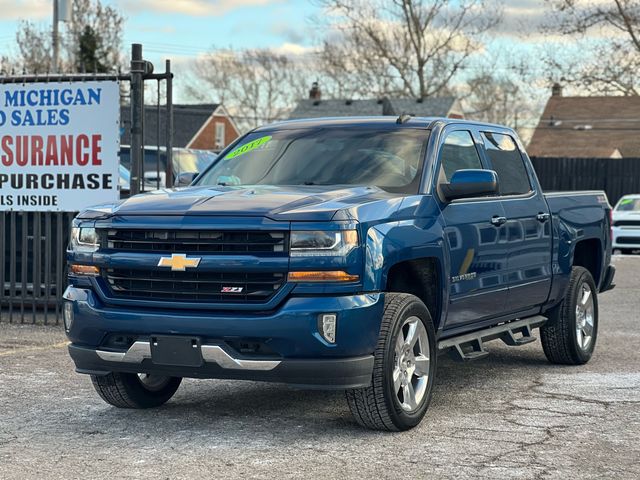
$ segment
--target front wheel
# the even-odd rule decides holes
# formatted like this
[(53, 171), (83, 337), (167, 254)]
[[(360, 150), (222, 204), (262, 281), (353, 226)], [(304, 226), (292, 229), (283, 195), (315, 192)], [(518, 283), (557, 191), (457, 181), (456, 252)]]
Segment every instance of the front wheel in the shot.
[(424, 303), (414, 296), (409, 294), (387, 293), (385, 300), (385, 304), (378, 343), (374, 356), (374, 365), (371, 385), (365, 388), (347, 390), (346, 396), (351, 411), (358, 423), (365, 427), (377, 430), (396, 431), (407, 430), (418, 425), (424, 416), (430, 402), (435, 375), (437, 355), (435, 341), (435, 334), (431, 316)]
[(598, 330), (598, 307), (597, 290), (592, 276), (589, 271), (582, 267), (573, 267), (568, 287), (563, 301), (549, 314), (549, 321), (540, 328), (542, 346), (547, 359), (554, 364), (579, 365), (587, 363), (591, 357), (595, 348)]
[(143, 374), (137, 374), (113, 372), (107, 375), (101, 376), (91, 375), (91, 380), (96, 391), (105, 402), (120, 408), (132, 408), (139, 409), (159, 407), (172, 398), (181, 383), (182, 378)]

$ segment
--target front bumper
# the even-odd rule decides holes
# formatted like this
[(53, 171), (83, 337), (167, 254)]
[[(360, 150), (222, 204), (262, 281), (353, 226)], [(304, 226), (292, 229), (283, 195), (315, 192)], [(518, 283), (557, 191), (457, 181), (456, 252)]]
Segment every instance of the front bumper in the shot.
[[(113, 371), (133, 373), (145, 373), (181, 377), (252, 380), (285, 383), (306, 387), (328, 389), (339, 389), (364, 387), (370, 384), (374, 359), (372, 355), (349, 358), (329, 359), (302, 359), (260, 360), (236, 358), (229, 352), (223, 344), (211, 345), (203, 345), (204, 364), (198, 367), (181, 367), (154, 364), (150, 355), (120, 360), (113, 356), (109, 359), (105, 359), (105, 353), (114, 353), (70, 344), (69, 352), (76, 365), (76, 372), (97, 375), (106, 375)], [(148, 341), (145, 348), (150, 351)]]
[[(103, 304), (98, 296), (90, 289), (69, 287), (63, 298), (72, 305), (73, 321), (66, 334), (71, 341), (69, 350), (79, 372), (99, 375), (115, 372), (162, 374), (183, 377), (261, 380), (324, 388), (354, 388), (370, 384), (373, 363), (373, 352), (377, 343), (385, 295), (378, 293), (346, 296), (294, 297), (288, 299), (274, 312), (250, 312), (182, 310), (177, 311), (113, 307)], [(202, 343), (203, 364), (198, 367), (181, 367), (155, 364), (150, 354), (149, 341), (153, 335), (176, 335), (197, 337)], [(336, 344), (326, 342), (318, 330), (318, 315), (329, 312), (337, 314)], [(271, 353), (267, 356), (241, 353), (233, 347), (234, 343), (245, 340), (267, 345)], [(115, 334), (134, 337), (136, 342), (127, 349), (118, 350), (104, 344), (106, 339)]]
[(640, 249), (640, 228), (620, 227), (616, 227), (614, 226), (612, 230), (613, 236), (613, 240), (612, 249)]

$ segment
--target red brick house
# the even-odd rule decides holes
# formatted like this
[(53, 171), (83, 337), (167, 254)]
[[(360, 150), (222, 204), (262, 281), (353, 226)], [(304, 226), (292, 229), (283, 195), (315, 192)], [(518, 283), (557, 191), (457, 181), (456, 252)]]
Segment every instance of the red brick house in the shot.
[(213, 112), (203, 124), (186, 146), (186, 148), (197, 149), (215, 150), (217, 151), (222, 149), (228, 145), (240, 136), (240, 132), (232, 117), (228, 113), (224, 106), (220, 104), (213, 110)]
[[(233, 119), (222, 104), (173, 104), (174, 119), (173, 147), (178, 148), (183, 148), (219, 151), (228, 145), (240, 136), (240, 131)], [(166, 145), (166, 110), (161, 107), (158, 117), (158, 109), (154, 106), (146, 106), (144, 121), (144, 139), (145, 145), (152, 146), (158, 145), (162, 146)], [(130, 121), (130, 106), (122, 106), (121, 111), (122, 137), (121, 145), (130, 145), (129, 125)], [(160, 138), (158, 138), (158, 120), (160, 124)]]

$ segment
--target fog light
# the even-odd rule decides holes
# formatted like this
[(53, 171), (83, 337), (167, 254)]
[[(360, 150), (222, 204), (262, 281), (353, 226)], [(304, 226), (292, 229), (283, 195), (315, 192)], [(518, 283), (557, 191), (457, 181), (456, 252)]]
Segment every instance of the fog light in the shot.
[(73, 304), (70, 302), (65, 302), (63, 306), (63, 318), (65, 330), (68, 331), (71, 329), (74, 319), (74, 315)]
[(336, 343), (336, 332), (337, 318), (336, 314), (320, 314), (318, 324), (319, 330), (324, 339), (331, 343)]
[(97, 266), (73, 264), (70, 267), (70, 273), (75, 275), (88, 276), (98, 276), (100, 272)]

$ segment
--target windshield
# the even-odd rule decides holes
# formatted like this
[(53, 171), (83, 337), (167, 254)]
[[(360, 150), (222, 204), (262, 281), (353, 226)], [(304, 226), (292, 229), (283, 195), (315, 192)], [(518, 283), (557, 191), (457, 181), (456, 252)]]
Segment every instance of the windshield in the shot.
[(383, 129), (343, 128), (324, 128), (319, 129), (284, 130), (269, 132), (255, 132), (248, 135), (205, 173), (196, 184), (203, 185), (352, 185), (377, 186), (393, 191), (417, 193), (429, 131), (409, 128)]
[(615, 209), (617, 211), (636, 211), (640, 212), (640, 198), (623, 198), (618, 204)]

